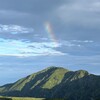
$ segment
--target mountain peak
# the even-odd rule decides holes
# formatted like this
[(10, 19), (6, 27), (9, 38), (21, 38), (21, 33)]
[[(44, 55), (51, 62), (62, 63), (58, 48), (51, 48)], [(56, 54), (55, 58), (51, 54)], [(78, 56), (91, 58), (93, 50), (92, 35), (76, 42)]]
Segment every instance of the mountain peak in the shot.
[(75, 72), (80, 75), (85, 76), (89, 75), (89, 72), (85, 70), (79, 70)]
[[(67, 100), (77, 100), (74, 98), (85, 98), (80, 100), (87, 100), (87, 97), (90, 98), (90, 95), (95, 94), (94, 96), (100, 95), (100, 77), (98, 77), (94, 75), (89, 74), (87, 71), (83, 70), (74, 71), (70, 71), (62, 67), (59, 67), (51, 66), (43, 70), (28, 76), (28, 77), (23, 78), (12, 84), (5, 85), (1, 87), (0, 88), (0, 95), (15, 96), (35, 97), (38, 98), (70, 98)], [(92, 99), (88, 99), (89, 100), (91, 100)], [(79, 95), (76, 95), (77, 94)], [(73, 99), (70, 99), (71, 98)]]
[(82, 78), (89, 75), (89, 73), (87, 71), (83, 70), (77, 70), (79, 71), (75, 71), (73, 78), (72, 77), (71, 81)]
[(47, 68), (43, 70), (50, 70), (53, 69), (51, 70), (55, 69), (53, 70), (61, 69), (69, 71), (69, 70), (62, 67), (53, 66), (49, 66), (51, 67), (47, 67)]

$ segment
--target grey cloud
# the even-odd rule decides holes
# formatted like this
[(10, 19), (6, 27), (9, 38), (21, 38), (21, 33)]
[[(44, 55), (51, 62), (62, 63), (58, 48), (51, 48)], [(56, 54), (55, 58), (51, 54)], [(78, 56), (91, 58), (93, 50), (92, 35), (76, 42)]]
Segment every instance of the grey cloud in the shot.
[[(5, 34), (0, 34), (0, 35), (2, 38), (19, 39), (23, 39), (31, 41), (44, 41), (40, 39), (43, 38), (47, 38), (48, 40), (48, 33), (45, 31), (44, 26), (43, 27), (45, 21), (46, 21), (50, 22), (56, 37), (58, 40), (59, 42), (60, 38), (62, 40), (80, 40), (85, 41), (83, 40), (94, 41), (98, 41), (98, 45), (100, 40), (99, 38), (100, 36), (100, 27), (99, 29), (100, 23), (99, 7), (100, 1), (98, 0), (86, 0), (82, 1), (78, 0), (55, 0), (20, 0), (14, 1), (16, 0), (7, 0), (10, 2), (6, 2), (6, 0), (3, 0), (0, 4), (1, 5), (0, 7), (2, 16), (6, 15), (5, 14), (9, 15), (5, 18), (2, 20), (7, 23), (8, 20), (8, 24), (11, 23), (16, 23), (19, 25), (21, 24), (25, 26), (29, 26), (34, 28), (36, 30), (32, 33), (23, 35), (22, 34), (14, 35)], [(84, 47), (84, 51), (87, 53), (86, 51), (90, 52), (89, 51), (91, 47), (87, 48), (89, 49), (85, 48)], [(14, 14), (13, 18), (9, 19), (7, 19), (6, 18)], [(39, 35), (39, 37), (34, 37), (34, 33), (35, 34)], [(77, 54), (78, 52), (83, 49), (79, 49), (77, 50)], [(73, 51), (74, 50), (70, 50), (71, 54)], [(96, 46), (96, 49), (100, 48)], [(97, 54), (100, 52), (98, 50), (98, 53), (94, 53)], [(93, 51), (91, 54), (93, 54), (94, 50)], [(81, 44), (77, 44), (75, 45), (79, 45)], [(95, 45), (90, 45), (93, 46)], [(5, 11), (6, 13), (4, 13)], [(46, 41), (48, 41), (47, 39)], [(86, 48), (86, 45), (85, 46)]]
[[(14, 1), (16, 0), (8, 0), (8, 2), (5, 1), (7, 0), (4, 0), (0, 3), (1, 15), (0, 19), (1, 23), (7, 23), (7, 24), (11, 23), (21, 25), (34, 27), (36, 31), (34, 32), (37, 34), (45, 34), (45, 32), (43, 26), (44, 22), (46, 21), (50, 21), (54, 30), (54, 32), (58, 38), (67, 39), (75, 39), (90, 40), (99, 41), (99, 39), (100, 33), (99, 35), (100, 28), (99, 30), (100, 23), (99, 6), (100, 2), (97, 0), (86, 0), (82, 1), (76, 0), (75, 1), (71, 0), (40, 0), (21, 0)], [(22, 37), (24, 38), (31, 39), (30, 37), (24, 36)], [(4, 15), (7, 15), (5, 18)], [(21, 37), (20, 35), (19, 37)], [(7, 13), (4, 13), (5, 12)]]
[(18, 0), (17, 1), (15, 0), (7, 0), (9, 1), (4, 0), (0, 0), (1, 1), (0, 6), (1, 9), (8, 9), (6, 10), (10, 9), (11, 10), (12, 9), (17, 11), (26, 12), (37, 13), (35, 14), (40, 13), (47, 12), (51, 10), (52, 9), (53, 9), (63, 3), (64, 3), (65, 0), (58, 0), (60, 1), (56, 0), (52, 1), (54, 0), (20, 0), (22, 1)]
[[(56, 32), (62, 35), (58, 36), (61, 37), (65, 39), (90, 39), (88, 40), (92, 39), (96, 41), (100, 41), (99, 40), (100, 33), (99, 35), (100, 30), (99, 25), (100, 27), (100, 22), (99, 7), (96, 6), (96, 4), (100, 3), (98, 0), (94, 1), (92, 0), (91, 2), (90, 0), (86, 1), (87, 0), (83, 1), (75, 0), (74, 2), (70, 2), (69, 6), (67, 3), (66, 3), (58, 7), (54, 13), (56, 17), (57, 18), (52, 18), (52, 22), (54, 25), (55, 32)], [(57, 24), (54, 23), (54, 19), (55, 20)]]

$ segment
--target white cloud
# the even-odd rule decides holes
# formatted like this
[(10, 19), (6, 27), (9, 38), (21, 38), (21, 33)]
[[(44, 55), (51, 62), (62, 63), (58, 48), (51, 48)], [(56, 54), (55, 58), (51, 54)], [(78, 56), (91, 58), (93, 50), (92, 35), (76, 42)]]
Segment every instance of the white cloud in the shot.
[(72, 42), (83, 43), (93, 43), (95, 41), (89, 40), (82, 40), (84, 41), (80, 40), (72, 40)]
[(17, 40), (8, 40), (0, 39), (0, 56), (13, 56), (22, 57), (37, 56), (47, 56), (45, 55), (52, 56), (57, 56), (64, 55), (66, 54), (60, 51), (56, 50), (55, 49), (55, 48), (60, 46), (60, 43), (59, 45), (55, 43), (51, 42), (40, 42), (42, 43), (36, 42), (24, 42)]
[(90, 44), (91, 42), (91, 44), (95, 42), (91, 40), (71, 40), (67, 41), (65, 40), (61, 40), (63, 41), (59, 41), (61, 42), (58, 46), (58, 47), (62, 47), (63, 46), (69, 48), (70, 47), (74, 48), (72, 47), (79, 47), (80, 49), (81, 46), (85, 46), (86, 44)]
[(65, 53), (57, 49), (57, 48), (68, 47), (66, 48), (73, 47), (71, 48), (75, 47), (79, 47), (79, 48), (83, 45), (84, 47), (84, 44), (91, 43), (94, 41), (90, 40), (92, 41), (88, 40), (80, 41), (82, 40), (77, 40), (63, 41), (65, 40), (61, 41), (59, 42), (61, 43), (49, 42), (31, 42), (27, 41), (29, 42), (25, 41), (27, 42), (23, 41), (25, 42), (18, 40), (14, 40), (6, 39), (8, 40), (2, 39), (0, 39), (0, 56), (12, 56), (23, 57), (38, 56), (48, 56), (46, 55), (51, 56), (55, 56), (68, 55), (68, 53)]
[(33, 28), (27, 28), (22, 26), (14, 25), (4, 25), (0, 24), (0, 33), (7, 33), (16, 34), (25, 33), (29, 33), (34, 31)]
[(71, 41), (62, 41), (62, 45), (68, 47), (80, 47), (81, 45), (80, 44), (76, 44)]

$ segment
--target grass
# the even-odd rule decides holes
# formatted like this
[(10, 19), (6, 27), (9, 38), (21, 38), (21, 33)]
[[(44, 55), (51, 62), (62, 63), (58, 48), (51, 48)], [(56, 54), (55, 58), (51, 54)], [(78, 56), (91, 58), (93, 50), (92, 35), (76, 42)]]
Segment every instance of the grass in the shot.
[(22, 97), (0, 97), (0, 100), (64, 100), (62, 99), (50, 99), (38, 98), (32, 98), (24, 97), (26, 98)]
[(22, 97), (0, 97), (0, 100), (45, 100), (42, 98), (30, 98), (24, 97), (26, 98)]
[(49, 78), (49, 80), (44, 84), (42, 88), (52, 89), (54, 87), (58, 84), (60, 84), (62, 80), (63, 79), (65, 74), (66, 74), (67, 70), (60, 68), (56, 70), (54, 71), (56, 72), (52, 73), (52, 74)]

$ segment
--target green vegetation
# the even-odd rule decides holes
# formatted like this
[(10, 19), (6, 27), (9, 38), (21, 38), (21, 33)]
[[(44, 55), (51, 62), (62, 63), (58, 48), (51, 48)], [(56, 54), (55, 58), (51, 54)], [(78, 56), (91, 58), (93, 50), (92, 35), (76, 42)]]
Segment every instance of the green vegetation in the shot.
[(65, 100), (63, 99), (50, 99), (38, 98), (29, 98), (25, 97), (27, 98), (23, 97), (0, 97), (0, 100)]
[[(51, 89), (57, 85), (60, 84), (63, 78), (67, 71), (68, 70), (66, 70), (62, 68), (60, 70), (60, 68), (56, 70), (55, 69), (54, 74), (53, 72), (51, 76), (50, 76), (48, 80), (42, 87), (43, 88)], [(59, 73), (59, 74), (58, 75), (58, 73)]]
[(44, 100), (41, 98), (42, 99), (38, 98), (22, 98), (14, 97), (10, 99), (15, 100)]
[[(63, 68), (59, 67), (50, 67), (48, 68), (33, 74), (21, 79), (16, 82), (12, 84), (8, 84), (0, 87), (0, 95), (12, 97), (33, 97), (36, 99), (31, 98), (34, 100), (40, 100), (42, 99), (37, 99), (36, 98), (67, 98), (69, 100), (98, 100), (99, 97), (100, 99), (100, 76), (93, 75), (88, 73), (87, 71), (81, 70), (73, 72)], [(24, 100), (32, 99), (30, 98), (10, 98), (8, 99), (15, 100), (19, 100), (17, 99)], [(43, 99), (46, 100), (50, 100), (48, 99)], [(54, 99), (50, 99), (52, 100)], [(56, 99), (58, 100), (60, 99)]]

